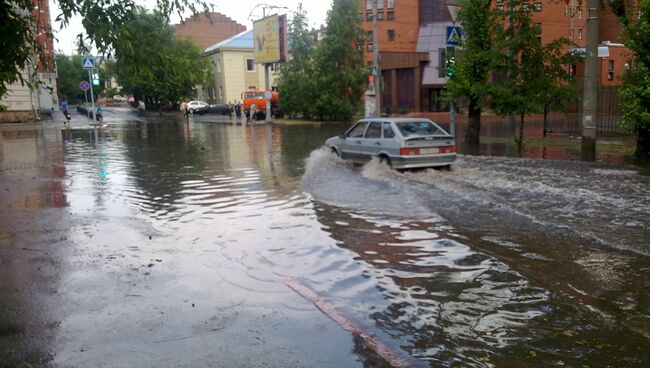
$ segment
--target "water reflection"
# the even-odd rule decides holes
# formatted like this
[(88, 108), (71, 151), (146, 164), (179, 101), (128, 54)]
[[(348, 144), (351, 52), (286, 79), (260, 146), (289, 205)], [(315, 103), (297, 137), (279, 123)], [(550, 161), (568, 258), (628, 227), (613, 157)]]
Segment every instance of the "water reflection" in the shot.
[[(187, 124), (167, 118), (128, 121), (106, 115), (110, 125), (94, 134), (93, 129), (2, 131), (0, 183), (7, 188), (21, 185), (21, 195), (2, 200), (3, 215), (21, 210), (49, 208), (82, 220), (81, 225), (65, 231), (66, 217), (47, 224), (60, 230), (54, 234), (73, 237), (79, 255), (64, 259), (69, 266), (91, 259), (99, 275), (120, 275), (105, 287), (114, 288), (120, 302), (106, 314), (88, 314), (98, 326), (129, 324), (142, 311), (120, 297), (154, 294), (142, 302), (149, 307), (166, 299), (181, 303), (151, 273), (181, 296), (190, 289), (201, 302), (244, 300), (259, 309), (282, 310), (290, 317), (312, 310), (300, 294), (287, 287), (288, 280), (307, 289), (326, 307), (319, 309), (346, 317), (333, 321), (351, 324), (354, 337), (341, 351), (355, 350), (364, 366), (387, 366), (393, 353), (411, 364), (427, 366), (608, 365), (645, 366), (650, 360), (648, 345), (650, 293), (647, 247), (650, 206), (646, 192), (649, 182), (631, 169), (565, 162), (462, 156), (452, 172), (424, 171), (403, 174), (386, 170), (373, 163), (356, 169), (317, 149), (326, 138), (344, 131), (344, 125), (302, 126), (232, 125), (222, 121), (194, 120)], [(57, 275), (71, 304), (83, 303), (82, 292), (99, 293), (81, 272), (71, 267), (69, 274)], [(71, 352), (79, 341), (67, 335), (60, 343), (59, 364), (79, 357)], [(61, 311), (66, 331), (84, 330), (84, 317), (71, 318)], [(525, 151), (525, 155), (561, 157), (561, 150)], [(4, 248), (13, 243), (2, 236), (15, 230), (0, 230), (0, 243)], [(45, 243), (23, 236), (24, 247)], [(179, 329), (188, 324), (181, 320), (165, 324)], [(27, 227), (31, 222), (24, 218), (9, 223)], [(486, 145), (482, 149), (498, 151), (509, 148)], [(91, 232), (96, 223), (106, 232)], [(111, 260), (104, 265), (94, 256)], [(126, 276), (136, 274), (141, 284)], [(157, 242), (145, 242), (153, 233)], [(161, 323), (147, 319), (146, 326)], [(120, 335), (106, 327), (111, 337)], [(48, 303), (39, 300), (34, 308)]]

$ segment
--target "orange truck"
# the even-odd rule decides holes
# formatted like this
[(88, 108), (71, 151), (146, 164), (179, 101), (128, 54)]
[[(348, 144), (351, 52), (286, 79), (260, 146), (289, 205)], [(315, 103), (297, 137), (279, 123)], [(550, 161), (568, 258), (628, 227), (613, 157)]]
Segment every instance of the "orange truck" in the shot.
[[(242, 93), (243, 107), (245, 113), (248, 118), (251, 106), (255, 103), (257, 112), (256, 115), (256, 119), (260, 120), (265, 119), (266, 111), (266, 100), (264, 96), (265, 91), (261, 90), (247, 90)], [(281, 115), (279, 100), (279, 93), (274, 91), (273, 90), (271, 98), (271, 113), (273, 117), (280, 117)]]

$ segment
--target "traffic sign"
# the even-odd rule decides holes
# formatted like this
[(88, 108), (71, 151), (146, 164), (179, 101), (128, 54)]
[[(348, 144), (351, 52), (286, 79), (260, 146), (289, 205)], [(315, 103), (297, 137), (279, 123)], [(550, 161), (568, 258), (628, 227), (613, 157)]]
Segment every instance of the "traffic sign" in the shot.
[(79, 88), (84, 91), (86, 91), (90, 89), (90, 84), (86, 81), (84, 80), (79, 83)]
[(462, 28), (457, 26), (447, 26), (446, 29), (446, 44), (449, 45), (458, 46), (460, 42), (462, 35)]
[(268, 90), (267, 89), (264, 93), (265, 100), (266, 99), (271, 99), (272, 97), (272, 92)]
[(463, 7), (461, 5), (451, 4), (446, 4), (448, 10), (450, 14), (452, 23), (453, 24), (455, 25), (456, 22), (458, 17), (458, 14)]
[(88, 70), (95, 68), (95, 60), (93, 56), (91, 55), (87, 55), (86, 57), (82, 58), (82, 65), (83, 69)]

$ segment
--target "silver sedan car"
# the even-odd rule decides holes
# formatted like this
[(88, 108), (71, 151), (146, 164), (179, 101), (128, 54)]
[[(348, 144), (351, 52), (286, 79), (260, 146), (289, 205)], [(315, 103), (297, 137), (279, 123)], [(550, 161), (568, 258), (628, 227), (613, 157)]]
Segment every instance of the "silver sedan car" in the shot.
[(439, 126), (430, 120), (414, 118), (373, 118), (360, 120), (340, 136), (329, 138), (325, 144), (342, 159), (357, 163), (365, 163), (375, 156), (395, 169), (404, 169), (434, 167), (449, 167), (456, 160), (456, 147), (453, 137)]

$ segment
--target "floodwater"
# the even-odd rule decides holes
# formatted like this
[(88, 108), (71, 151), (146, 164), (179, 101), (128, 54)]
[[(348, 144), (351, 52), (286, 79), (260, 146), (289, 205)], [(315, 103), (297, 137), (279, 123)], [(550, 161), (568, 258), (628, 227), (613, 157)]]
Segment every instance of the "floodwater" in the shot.
[(648, 367), (650, 363), (650, 179), (633, 166), (572, 161), (461, 155), (451, 171), (394, 172), (373, 161), (362, 167), (349, 166), (321, 148), (323, 140), (344, 130), (345, 125), (235, 125), (221, 118), (198, 117), (185, 124), (178, 118), (138, 118), (126, 110), (105, 109), (108, 126), (96, 132), (75, 115), (72, 130), (61, 130), (61, 123), (46, 122), (39, 126), (0, 128), (0, 367), (27, 366), (85, 367), (89, 366), (344, 367), (430, 366), (435, 367), (573, 366), (582, 367)]

